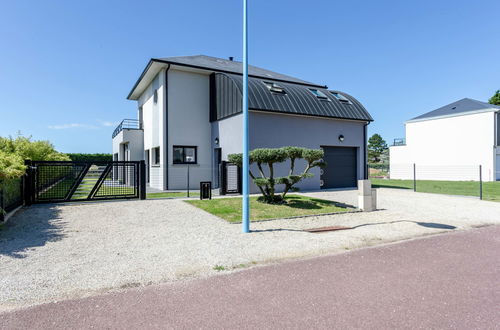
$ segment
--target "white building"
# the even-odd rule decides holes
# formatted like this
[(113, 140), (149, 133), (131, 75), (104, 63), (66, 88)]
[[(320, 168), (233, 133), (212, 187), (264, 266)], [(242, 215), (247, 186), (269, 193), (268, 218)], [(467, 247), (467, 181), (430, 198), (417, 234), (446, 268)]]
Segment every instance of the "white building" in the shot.
[(417, 179), (426, 180), (440, 180), (475, 181), (479, 179), (479, 164), (482, 168), (482, 180), (487, 181), (500, 180), (500, 131), (499, 127), (500, 107), (468, 98), (465, 98), (412, 119), (405, 123), (406, 139), (395, 140), (395, 145), (390, 147), (390, 179), (413, 179), (413, 164), (416, 164)]
[[(151, 59), (129, 94), (127, 99), (137, 101), (138, 112), (137, 119), (122, 121), (113, 134), (113, 154), (115, 160), (146, 160), (147, 178), (150, 187), (165, 190), (187, 189), (187, 167), (190, 172), (189, 185), (191, 189), (198, 189), (200, 181), (211, 181), (216, 188), (220, 180), (219, 165), (230, 153), (240, 153), (242, 149), (242, 138), (241, 134), (242, 64), (235, 61), (199, 55), (158, 59)], [(349, 187), (355, 186), (358, 179), (366, 178), (366, 126), (373, 120), (363, 106), (353, 97), (345, 93), (329, 90), (324, 86), (260, 68), (249, 66), (250, 148), (293, 146), (324, 149), (328, 167), (321, 172), (318, 167), (313, 169), (314, 177), (301, 183), (301, 188), (306, 189)]]

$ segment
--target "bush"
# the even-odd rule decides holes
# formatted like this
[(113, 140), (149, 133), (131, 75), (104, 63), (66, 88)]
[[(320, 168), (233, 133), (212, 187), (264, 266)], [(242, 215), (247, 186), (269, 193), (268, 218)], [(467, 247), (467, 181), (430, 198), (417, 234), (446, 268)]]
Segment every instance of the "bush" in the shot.
[[(299, 189), (295, 185), (302, 180), (314, 176), (309, 171), (315, 167), (323, 167), (327, 164), (323, 163), (324, 152), (320, 150), (289, 146), (280, 148), (262, 148), (252, 150), (249, 155), (249, 160), (250, 164), (255, 163), (260, 173), (260, 177), (256, 177), (250, 170), (248, 173), (261, 192), (263, 196), (258, 200), (270, 203), (283, 203), (286, 195), (289, 191), (296, 191)], [(274, 170), (274, 164), (284, 162), (290, 159), (290, 169), (288, 175), (281, 177), (275, 177)], [(242, 154), (231, 154), (227, 157), (229, 161), (241, 167), (242, 165)], [(304, 159), (307, 163), (303, 171), (299, 174), (295, 174), (295, 164), (297, 159)], [(285, 186), (282, 195), (275, 195), (275, 188), (276, 184), (281, 184)], [(269, 172), (268, 176), (265, 174), (263, 166), (267, 166)]]
[(19, 136), (15, 139), (11, 137), (7, 138), (0, 137), (0, 178), (14, 178), (22, 176), (25, 170), (24, 160), (35, 160), (60, 161), (69, 160), (69, 157), (56, 151), (51, 143), (47, 141), (32, 141), (30, 137), (26, 138), (26, 137)]
[(368, 167), (371, 168), (381, 170), (388, 170), (389, 168), (389, 164), (387, 163), (368, 163)]

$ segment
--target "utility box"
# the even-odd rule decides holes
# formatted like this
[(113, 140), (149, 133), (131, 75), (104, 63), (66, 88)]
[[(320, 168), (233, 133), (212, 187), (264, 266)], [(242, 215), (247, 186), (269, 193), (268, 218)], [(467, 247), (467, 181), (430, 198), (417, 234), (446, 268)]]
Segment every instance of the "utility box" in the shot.
[(208, 182), (200, 182), (200, 200), (207, 199), (211, 199), (212, 195), (212, 183), (207, 181)]
[(376, 210), (377, 196), (376, 190), (371, 188), (371, 182), (368, 180), (358, 180), (358, 208), (364, 211), (372, 211)]

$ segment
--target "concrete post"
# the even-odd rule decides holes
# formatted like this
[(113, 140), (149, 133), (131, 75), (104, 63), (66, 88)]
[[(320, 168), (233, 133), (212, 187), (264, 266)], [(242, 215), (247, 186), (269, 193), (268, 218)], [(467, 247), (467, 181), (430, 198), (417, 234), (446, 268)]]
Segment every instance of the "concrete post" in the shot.
[(364, 211), (371, 211), (376, 210), (376, 190), (371, 188), (371, 180), (358, 180), (358, 208)]

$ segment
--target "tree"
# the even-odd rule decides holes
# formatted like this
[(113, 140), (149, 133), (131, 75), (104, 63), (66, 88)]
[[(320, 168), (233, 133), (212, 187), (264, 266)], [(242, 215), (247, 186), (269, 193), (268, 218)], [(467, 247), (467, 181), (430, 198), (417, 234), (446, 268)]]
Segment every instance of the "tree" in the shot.
[[(262, 148), (252, 150), (249, 155), (250, 164), (256, 163), (260, 176), (256, 176), (252, 171), (248, 171), (250, 176), (261, 192), (262, 196), (259, 200), (269, 203), (284, 203), (284, 198), (289, 191), (296, 191), (299, 189), (295, 185), (302, 180), (314, 176), (309, 171), (315, 167), (323, 167), (326, 165), (323, 161), (324, 154), (322, 150), (310, 149), (290, 146), (281, 148)], [(279, 177), (275, 177), (274, 164), (286, 162), (286, 160), (290, 160), (290, 169), (287, 176)], [(229, 161), (236, 164), (241, 167), (242, 165), (242, 154), (230, 154), (228, 157)], [(304, 169), (300, 174), (295, 174), (295, 167), (297, 159), (303, 159), (307, 162)], [(280, 195), (276, 195), (276, 184), (284, 185), (283, 193)], [(269, 173), (266, 175), (265, 165)]]
[(493, 96), (489, 99), (489, 103), (492, 104), (496, 105), (500, 105), (500, 90), (497, 90)]
[(386, 141), (378, 134), (374, 134), (369, 138), (368, 143), (368, 154), (369, 162), (374, 163), (378, 163), (381, 159), (381, 155), (388, 149)]

